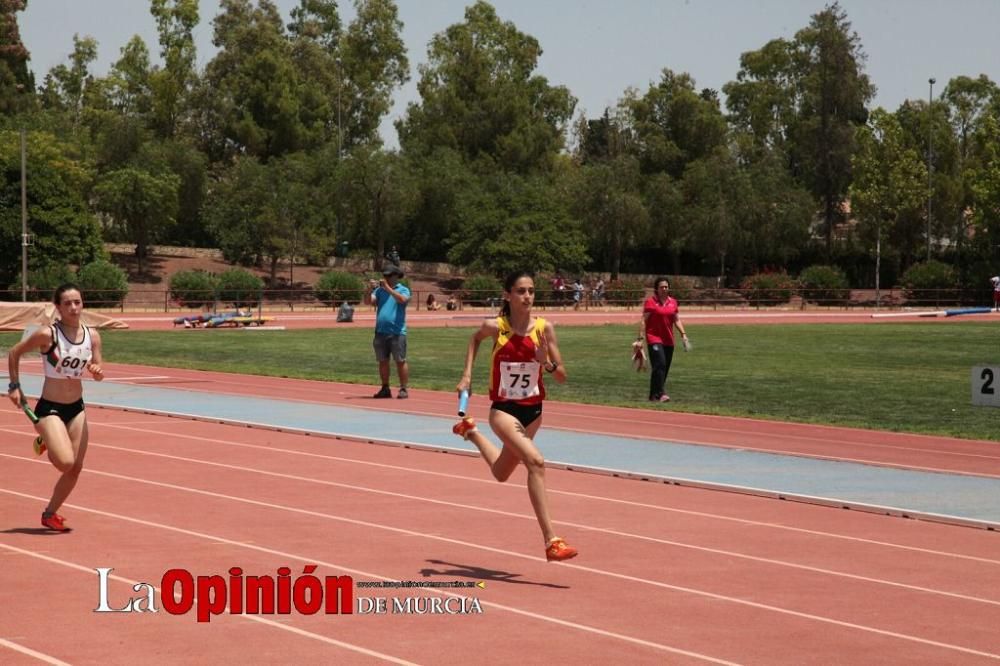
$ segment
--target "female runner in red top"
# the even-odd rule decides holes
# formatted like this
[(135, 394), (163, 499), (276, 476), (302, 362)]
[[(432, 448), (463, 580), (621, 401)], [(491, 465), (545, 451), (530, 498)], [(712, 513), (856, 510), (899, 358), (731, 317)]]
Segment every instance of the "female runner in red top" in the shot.
[(542, 379), (543, 369), (561, 383), (565, 382), (566, 374), (558, 348), (553, 324), (532, 316), (531, 311), (535, 296), (533, 275), (528, 272), (516, 272), (507, 277), (504, 284), (504, 303), (498, 318), (486, 320), (469, 342), (464, 370), (457, 388), (459, 392), (470, 389), (473, 365), (480, 343), (490, 337), (493, 341), (490, 381), (490, 396), (492, 403), (489, 419), (490, 426), (504, 445), (501, 450), (477, 429), (474, 419), (467, 417), (454, 426), (453, 431), (473, 443), (479, 450), (496, 480), (503, 482), (509, 478), (519, 463), (523, 462), (528, 472), (527, 490), (546, 545), (546, 558), (550, 561), (566, 560), (576, 556), (578, 552), (554, 533), (546, 496), (544, 459), (533, 440), (540, 427), (545, 388)]

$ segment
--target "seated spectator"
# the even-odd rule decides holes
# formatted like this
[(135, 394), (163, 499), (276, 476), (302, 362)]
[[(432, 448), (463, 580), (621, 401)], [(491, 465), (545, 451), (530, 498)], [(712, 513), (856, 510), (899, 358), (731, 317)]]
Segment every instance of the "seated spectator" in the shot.
[(435, 295), (432, 293), (427, 296), (426, 302), (426, 309), (429, 311), (435, 311), (440, 309), (441, 307), (440, 303), (437, 302)]
[(446, 303), (446, 310), (453, 311), (458, 309), (458, 302), (452, 293)]
[(592, 299), (595, 304), (600, 305), (604, 305), (605, 291), (605, 283), (602, 277), (597, 280), (596, 284), (593, 288), (593, 294)]
[(346, 301), (341, 304), (338, 310), (336, 322), (340, 323), (347, 322), (352, 322), (353, 320), (354, 308)]

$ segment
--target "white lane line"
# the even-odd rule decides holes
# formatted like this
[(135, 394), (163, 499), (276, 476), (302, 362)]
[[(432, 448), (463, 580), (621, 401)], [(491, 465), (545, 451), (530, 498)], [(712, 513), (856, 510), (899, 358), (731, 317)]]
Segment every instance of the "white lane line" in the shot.
[[(106, 517), (191, 536), (217, 543), (244, 548), (309, 564), (320, 565), (356, 576), (394, 582), (397, 578), (364, 571), (317, 559), (233, 540), (222, 537), (82, 506), (66, 504), (74, 509)], [(585, 632), (671, 653), (694, 658), (711, 663), (736, 666), (734, 663), (702, 654), (577, 623), (539, 614), (494, 602), (481, 601), (482, 606), (495, 608), (533, 619), (551, 623)], [(450, 592), (442, 588), (422, 588), (422, 592), (458, 598), (468, 598), (463, 595)], [(292, 630), (329, 642), (339, 643), (330, 639), (270, 621), (265, 621), (281, 629)], [(0, 492), (28, 499), (45, 501), (42, 497), (0, 488)], [(94, 569), (48, 557), (42, 557), (45, 559), (94, 573)], [(259, 616), (240, 615), (248, 619), (263, 621)], [(10, 546), (0, 543), (1, 548), (15, 548)], [(22, 551), (26, 554), (34, 556), (30, 551)], [(119, 579), (128, 582), (136, 582)]]
[(0, 645), (48, 664), (55, 666), (71, 666), (71, 665), (54, 657), (34, 650), (5, 639), (0, 638)]
[[(655, 587), (789, 616), (967, 654), (1000, 660), (1000, 654), (986, 652), (970, 648), (846, 621), (697, 589), (595, 568), (563, 562), (561, 566), (597, 575)], [(193, 489), (177, 485), (92, 470), (88, 473), (118, 478), (122, 480), (145, 484), (273, 509), (328, 519), (364, 527), (379, 529), (415, 537), (420, 537), (538, 562), (541, 558), (520, 553), (444, 537), (428, 535), (419, 532), (297, 508), (207, 491)], [(278, 551), (184, 529), (82, 506), (66, 504), (74, 508), (104, 516), (165, 529), (273, 554), (279, 554), (301, 561), (308, 559), (302, 556)], [(614, 634), (622, 640), (651, 647), (657, 646), (671, 653), (678, 649), (627, 636)], [(339, 570), (389, 580), (385, 577), (333, 564), (309, 559), (309, 563), (327, 565)], [(550, 621), (555, 619), (483, 601), (483, 605), (495, 605), (500, 608)], [(45, 498), (0, 488), (0, 492), (41, 501)], [(559, 620), (557, 623), (599, 633), (606, 632), (595, 628)], [(696, 654), (683, 652), (691, 657)]]
[[(953, 558), (1000, 566), (1000, 560), (914, 546), (768, 522), (734, 517), (700, 511), (670, 507), (654, 504), (577, 492), (546, 488), (549, 493), (652, 510), (723, 521), (757, 527), (761, 527), (839, 540), (948, 558)], [(256, 445), (172, 432), (133, 428), (123, 425), (105, 423), (101, 426), (161, 435), (173, 438), (208, 442), (238, 447), (285, 453), (299, 457), (308, 457), (427, 475), (488, 485), (522, 492), (525, 484), (513, 483), (497, 484), (494, 480), (433, 471), (425, 469), (374, 462), (267, 446)], [(0, 431), (22, 433), (0, 427)], [(484, 510), (481, 506), (472, 508)], [(95, 445), (108, 447), (112, 445)], [(136, 453), (152, 453), (146, 451)], [(504, 514), (515, 516), (519, 514)]]
[[(418, 666), (412, 662), (404, 660), (357, 645), (341, 641), (300, 629), (256, 615), (240, 614), (234, 614), (238, 617), (294, 633), (298, 635), (323, 642), (371, 657), (377, 658), (387, 662), (407, 666)], [(42, 555), (35, 552), (0, 543), (0, 547), (17, 553), (21, 555), (31, 557), (93, 575), (96, 569), (72, 562), (49, 556)], [(110, 579), (133, 586), (140, 582), (114, 574), (108, 574)], [(158, 593), (162, 593), (159, 587), (153, 586)]]
[[(882, 579), (841, 572), (721, 549), (710, 548), (696, 545), (565, 521), (554, 521), (558, 524), (579, 529), (688, 549), (816, 573), (944, 596), (974, 602), (1000, 606), (1000, 601), (918, 586)], [(502, 510), (356, 485), (235, 465), (103, 444), (91, 444), (96, 447), (208, 466), (301, 482), (311, 483), (426, 503), (532, 521), (536, 520), (535, 516)], [(440, 537), (406, 531), (408, 535), (436, 539)], [(195, 488), (178, 487), (191, 492), (216, 494)], [(361, 521), (362, 526), (384, 527), (380, 524)], [(293, 512), (295, 508), (281, 505), (268, 505)], [(345, 517), (322, 514), (333, 519), (354, 521)], [(449, 540), (449, 542), (475, 547), (479, 546), (470, 542), (456, 542)], [(101, 475), (119, 476), (115, 474), (101, 471)], [(238, 498), (242, 501), (250, 501), (243, 498)]]

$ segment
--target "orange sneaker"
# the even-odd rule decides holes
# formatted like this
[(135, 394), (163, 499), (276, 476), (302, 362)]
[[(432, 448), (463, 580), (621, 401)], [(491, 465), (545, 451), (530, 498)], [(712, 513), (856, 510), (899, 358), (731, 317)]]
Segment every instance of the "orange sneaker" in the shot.
[(47, 449), (47, 448), (43, 440), (42, 436), (37, 436), (33, 442), (33, 447), (34, 453), (38, 456), (42, 455)]
[(71, 531), (71, 528), (65, 525), (65, 519), (57, 513), (47, 514), (43, 513), (42, 515), (41, 522), (42, 526), (54, 531), (61, 532), (67, 532)]
[(561, 561), (570, 559), (578, 555), (578, 550), (566, 544), (562, 538), (556, 537), (550, 541), (546, 551), (546, 559), (549, 561)]
[(453, 426), (453, 433), (465, 439), (468, 439), (468, 434), (476, 429), (476, 424), (474, 418), (470, 417), (466, 417)]

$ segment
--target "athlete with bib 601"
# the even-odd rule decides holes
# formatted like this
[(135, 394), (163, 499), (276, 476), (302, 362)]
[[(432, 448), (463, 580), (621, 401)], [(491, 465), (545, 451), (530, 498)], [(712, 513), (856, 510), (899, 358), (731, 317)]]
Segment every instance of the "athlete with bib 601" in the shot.
[(35, 441), (35, 452), (40, 454), (47, 449), (49, 460), (61, 472), (48, 505), (42, 514), (41, 525), (49, 529), (62, 532), (71, 530), (57, 512), (77, 483), (87, 449), (88, 431), (83, 399), (82, 377), (87, 370), (97, 382), (103, 379), (100, 334), (82, 324), (81, 315), (83, 305), (79, 287), (67, 283), (57, 288), (53, 300), (61, 317), (54, 325), (42, 327), (13, 347), (8, 356), (10, 381), (9, 398), (19, 408), (26, 402), (19, 381), (19, 364), (21, 355), (38, 350), (43, 356), (44, 380), (41, 396), (34, 411), (37, 421), (34, 426), (40, 437)]
[(546, 558), (550, 561), (567, 560), (577, 555), (577, 551), (554, 533), (546, 496), (544, 460), (533, 440), (542, 423), (542, 404), (546, 394), (541, 371), (552, 375), (561, 384), (566, 378), (553, 325), (541, 318), (533, 318), (531, 311), (535, 296), (533, 275), (527, 272), (518, 272), (507, 277), (504, 284), (504, 301), (499, 317), (487, 319), (470, 340), (463, 374), (457, 388), (459, 392), (470, 389), (473, 365), (480, 343), (488, 338), (493, 340), (490, 379), (490, 397), (492, 401), (489, 424), (504, 446), (500, 450), (477, 429), (473, 418), (467, 417), (454, 426), (453, 431), (471, 442), (477, 447), (498, 481), (506, 481), (520, 462), (527, 468), (529, 496), (546, 544)]

